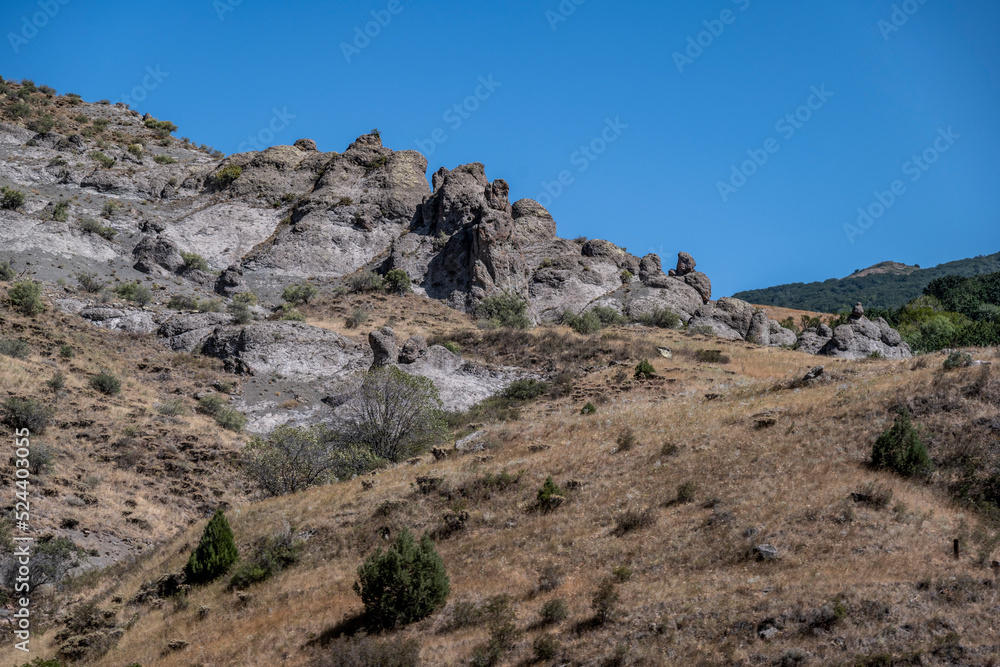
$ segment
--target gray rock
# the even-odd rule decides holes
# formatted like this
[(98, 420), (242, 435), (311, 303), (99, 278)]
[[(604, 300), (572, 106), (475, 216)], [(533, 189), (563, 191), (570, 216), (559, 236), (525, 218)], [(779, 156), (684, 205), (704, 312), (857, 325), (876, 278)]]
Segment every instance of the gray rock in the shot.
[(427, 341), (423, 336), (417, 335), (412, 335), (404, 344), (399, 354), (399, 363), (406, 364), (410, 364), (414, 363), (427, 354), (428, 348)]
[(695, 271), (683, 275), (684, 282), (696, 290), (702, 298), (705, 304), (710, 303), (712, 292), (712, 287), (710, 279), (706, 274)]
[(678, 260), (675, 273), (677, 277), (683, 277), (694, 271), (696, 263), (693, 257), (689, 254), (685, 252), (680, 252), (678, 255)]
[(710, 327), (718, 337), (730, 339), (747, 339), (757, 310), (751, 305), (743, 301), (724, 296), (714, 304), (707, 304), (700, 307), (694, 314), (689, 323), (689, 327), (704, 326)]
[(168, 240), (160, 237), (145, 237), (135, 247), (132, 253), (135, 260), (134, 269), (149, 274), (173, 274), (184, 268), (185, 264), (184, 260), (175, 244)]
[(753, 315), (745, 337), (746, 340), (763, 346), (770, 346), (770, 323), (765, 313), (761, 310), (757, 310)]
[(776, 560), (779, 556), (777, 548), (769, 544), (761, 544), (753, 547), (753, 552), (756, 558), (766, 561), (771, 561)]
[(801, 380), (801, 383), (805, 384), (810, 383), (820, 378), (824, 373), (826, 369), (822, 366), (816, 366), (809, 370)]
[(175, 315), (160, 325), (157, 334), (166, 339), (166, 343), (172, 350), (192, 352), (220, 326), (228, 323), (233, 319), (228, 314), (220, 313), (192, 313)]
[(792, 330), (782, 327), (779, 322), (772, 320), (769, 322), (770, 336), (770, 345), (773, 347), (791, 347), (795, 345), (797, 341), (797, 336)]
[(395, 334), (392, 328), (388, 326), (384, 326), (379, 330), (370, 332), (368, 340), (374, 355), (373, 367), (379, 367), (398, 363), (399, 359), (399, 349)]
[(88, 307), (80, 311), (79, 315), (97, 326), (113, 330), (139, 334), (150, 334), (157, 330), (157, 323), (152, 312), (146, 311), (128, 310), (105, 307)]
[(819, 354), (822, 349), (832, 340), (833, 332), (826, 327), (829, 332), (829, 336), (822, 335), (822, 328), (819, 329), (811, 328), (804, 331), (799, 335), (797, 342), (797, 349), (808, 354)]
[[(873, 322), (863, 316), (857, 317), (852, 316), (847, 324), (838, 326), (833, 332), (832, 336), (816, 354), (839, 358), (852, 359), (862, 359), (875, 356), (887, 359), (907, 359), (912, 357), (912, 352), (897, 331), (893, 330), (883, 319)], [(800, 336), (800, 349), (805, 349)]]
[(296, 141), (293, 145), (301, 151), (312, 152), (318, 151), (317, 145), (315, 141), (307, 138), (303, 138)]
[(239, 293), (248, 291), (247, 283), (243, 275), (243, 269), (238, 265), (232, 265), (221, 273), (215, 283), (215, 292), (226, 297), (231, 297)]
[(859, 319), (864, 317), (865, 311), (862, 304), (859, 302), (857, 302), (853, 309), (850, 317), (853, 319)]

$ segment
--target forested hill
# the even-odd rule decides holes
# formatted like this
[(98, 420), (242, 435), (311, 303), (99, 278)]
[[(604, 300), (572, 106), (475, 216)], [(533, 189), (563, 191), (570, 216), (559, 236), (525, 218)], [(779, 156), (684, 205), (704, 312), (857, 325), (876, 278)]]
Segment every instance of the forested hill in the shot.
[(898, 308), (921, 294), (924, 288), (934, 279), (949, 275), (968, 277), (1000, 271), (1000, 253), (944, 263), (932, 268), (891, 269), (886, 272), (868, 273), (867, 269), (841, 279), (830, 279), (821, 282), (788, 284), (762, 289), (739, 292), (734, 297), (754, 304), (776, 306), (801, 310), (835, 313), (860, 302), (867, 308)]

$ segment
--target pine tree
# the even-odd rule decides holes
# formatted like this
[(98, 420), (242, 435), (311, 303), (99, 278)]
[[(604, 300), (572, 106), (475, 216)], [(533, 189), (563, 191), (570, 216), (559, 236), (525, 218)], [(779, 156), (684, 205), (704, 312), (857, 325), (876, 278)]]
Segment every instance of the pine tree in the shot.
[(238, 553), (235, 543), (233, 533), (220, 507), (208, 523), (195, 550), (191, 555), (185, 568), (185, 573), (189, 583), (208, 583), (225, 574), (238, 559)]
[(409, 531), (404, 528), (387, 551), (378, 550), (365, 561), (358, 569), (359, 580), (354, 585), (355, 592), (361, 597), (372, 625), (381, 628), (391, 628), (423, 619), (444, 605), (450, 590), (449, 579), (442, 560), (438, 554), (430, 537), (425, 533), (418, 545)]
[(893, 425), (879, 436), (872, 449), (872, 465), (876, 468), (887, 468), (907, 477), (927, 474), (934, 468), (917, 428), (912, 425), (910, 411), (904, 407), (899, 412)]

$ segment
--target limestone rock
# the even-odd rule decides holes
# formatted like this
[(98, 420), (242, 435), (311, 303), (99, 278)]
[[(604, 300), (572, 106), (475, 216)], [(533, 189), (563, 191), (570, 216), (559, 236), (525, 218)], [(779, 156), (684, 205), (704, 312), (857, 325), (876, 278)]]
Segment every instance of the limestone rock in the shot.
[(701, 296), (705, 304), (709, 303), (711, 299), (712, 289), (711, 281), (706, 274), (697, 271), (693, 271), (683, 276), (684, 282), (695, 289)]
[(220, 274), (215, 283), (215, 292), (226, 297), (231, 297), (239, 293), (247, 291), (247, 283), (243, 275), (243, 270), (241, 266), (235, 264), (230, 266)]
[(408, 364), (414, 363), (427, 354), (428, 347), (426, 339), (422, 336), (418, 335), (412, 335), (404, 344), (399, 354), (399, 363)]
[(398, 363), (399, 359), (399, 349), (394, 330), (388, 326), (384, 326), (379, 330), (370, 332), (368, 340), (374, 355), (373, 367), (379, 367)]
[(149, 274), (173, 274), (183, 269), (185, 263), (176, 245), (169, 240), (159, 237), (146, 237), (135, 246), (132, 253), (135, 260), (134, 269)]

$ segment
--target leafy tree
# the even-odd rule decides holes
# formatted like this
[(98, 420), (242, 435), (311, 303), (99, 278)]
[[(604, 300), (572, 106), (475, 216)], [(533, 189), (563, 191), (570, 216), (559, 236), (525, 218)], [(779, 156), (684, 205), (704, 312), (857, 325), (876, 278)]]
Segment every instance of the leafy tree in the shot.
[(291, 285), (285, 288), (282, 294), (283, 300), (289, 304), (296, 305), (307, 303), (318, 295), (318, 288), (309, 283), (302, 283), (297, 285)]
[(373, 626), (381, 628), (392, 628), (421, 620), (443, 606), (450, 591), (449, 577), (429, 535), (425, 532), (418, 545), (408, 530), (404, 528), (387, 551), (377, 550), (358, 569), (358, 579), (353, 588), (362, 599), (370, 622)]
[(521, 329), (529, 329), (532, 325), (531, 321), (527, 314), (527, 302), (519, 296), (512, 294), (500, 294), (483, 299), (476, 308), (477, 317), (491, 326)]
[(33, 317), (45, 311), (45, 305), (41, 299), (41, 284), (29, 280), (25, 280), (15, 283), (12, 287), (8, 289), (8, 299), (12, 307), (17, 311), (26, 316)]
[(388, 272), (385, 277), (385, 288), (390, 292), (401, 294), (405, 294), (412, 291), (412, 280), (405, 270), (399, 269), (393, 269)]
[(188, 581), (194, 583), (208, 583), (225, 574), (238, 559), (238, 552), (236, 547), (233, 533), (221, 508), (215, 512), (205, 529), (198, 545), (190, 557), (185, 567), (185, 573)]
[(358, 445), (366, 447), (377, 457), (392, 461), (399, 461), (440, 441), (443, 436), (444, 424), (441, 413), (441, 404), (436, 387), (430, 379), (407, 374), (392, 365), (373, 369), (363, 374), (361, 384), (342, 409), (343, 420), (337, 429), (336, 437), (345, 448)]

